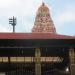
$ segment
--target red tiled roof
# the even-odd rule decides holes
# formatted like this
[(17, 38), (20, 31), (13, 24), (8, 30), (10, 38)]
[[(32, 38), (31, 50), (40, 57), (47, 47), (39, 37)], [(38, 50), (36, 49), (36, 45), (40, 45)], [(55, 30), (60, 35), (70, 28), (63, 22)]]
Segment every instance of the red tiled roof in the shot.
[(63, 35), (56, 34), (44, 33), (0, 33), (0, 39), (75, 39), (75, 36), (71, 36)]

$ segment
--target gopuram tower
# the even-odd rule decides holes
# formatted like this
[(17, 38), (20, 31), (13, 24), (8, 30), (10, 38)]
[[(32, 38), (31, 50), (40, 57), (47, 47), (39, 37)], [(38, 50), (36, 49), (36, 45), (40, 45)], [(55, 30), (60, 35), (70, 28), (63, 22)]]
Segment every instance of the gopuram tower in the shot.
[(42, 4), (38, 9), (38, 11), (37, 11), (35, 20), (34, 25), (32, 29), (32, 33), (49, 33), (56, 34), (56, 30), (53, 22), (50, 15), (49, 8), (44, 4), (46, 3), (42, 3)]

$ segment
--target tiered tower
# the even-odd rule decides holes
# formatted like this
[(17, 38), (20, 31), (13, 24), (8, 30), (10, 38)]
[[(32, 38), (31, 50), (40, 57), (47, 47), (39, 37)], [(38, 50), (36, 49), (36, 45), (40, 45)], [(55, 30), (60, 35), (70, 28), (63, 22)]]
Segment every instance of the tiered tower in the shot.
[(37, 11), (35, 20), (34, 25), (32, 29), (32, 33), (51, 33), (56, 34), (56, 30), (52, 20), (49, 12), (49, 8), (44, 4), (46, 3), (42, 3), (42, 4), (38, 9), (38, 11)]

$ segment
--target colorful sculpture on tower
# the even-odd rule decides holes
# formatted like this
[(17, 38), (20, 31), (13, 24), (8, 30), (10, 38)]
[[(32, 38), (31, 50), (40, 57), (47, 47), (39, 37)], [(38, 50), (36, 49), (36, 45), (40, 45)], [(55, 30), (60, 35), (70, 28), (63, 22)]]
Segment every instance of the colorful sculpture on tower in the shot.
[(32, 29), (32, 33), (49, 33), (56, 34), (56, 30), (50, 15), (49, 8), (44, 4), (46, 3), (42, 3), (42, 4), (38, 9), (38, 11), (37, 11), (35, 20), (34, 25)]

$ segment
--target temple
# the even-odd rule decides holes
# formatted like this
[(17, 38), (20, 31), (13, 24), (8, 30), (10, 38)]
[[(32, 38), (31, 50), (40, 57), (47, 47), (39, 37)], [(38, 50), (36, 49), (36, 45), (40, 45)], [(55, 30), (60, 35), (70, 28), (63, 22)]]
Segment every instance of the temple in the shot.
[(33, 28), (31, 33), (0, 33), (0, 74), (7, 75), (75, 75), (75, 36), (62, 35), (58, 34), (57, 35), (56, 29), (54, 25), (53, 21), (51, 17), (49, 9), (45, 3), (42, 3), (40, 7), (39, 7), (37, 11)]

